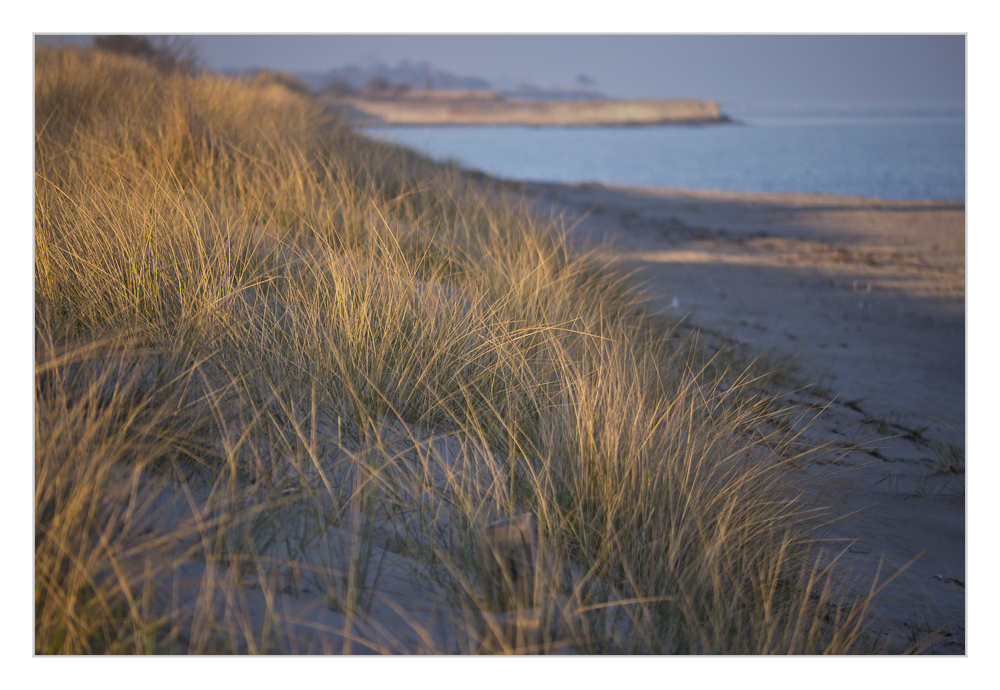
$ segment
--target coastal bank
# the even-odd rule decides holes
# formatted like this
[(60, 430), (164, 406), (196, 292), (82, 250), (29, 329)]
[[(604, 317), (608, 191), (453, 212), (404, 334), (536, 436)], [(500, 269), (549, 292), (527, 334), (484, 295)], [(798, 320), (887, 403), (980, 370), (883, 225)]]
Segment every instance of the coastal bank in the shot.
[(717, 102), (697, 99), (587, 100), (545, 100), (506, 98), (494, 91), (455, 91), (410, 90), (396, 93), (353, 95), (328, 99), (329, 105), (358, 125), (472, 125), (569, 126), (574, 127), (679, 124), (706, 124), (728, 122), (728, 118), (721, 113)]

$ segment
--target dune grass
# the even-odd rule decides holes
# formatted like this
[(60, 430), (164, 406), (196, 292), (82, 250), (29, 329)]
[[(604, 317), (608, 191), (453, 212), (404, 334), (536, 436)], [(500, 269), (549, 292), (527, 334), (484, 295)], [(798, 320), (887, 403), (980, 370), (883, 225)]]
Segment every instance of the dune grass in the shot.
[[(772, 401), (752, 377), (728, 370), (690, 333), (643, 312), (638, 295), (609, 267), (573, 251), (561, 226), (455, 169), (354, 134), (310, 96), (271, 79), (244, 83), (207, 76), (164, 75), (137, 60), (98, 52), (61, 49), (36, 51), (35, 268), (35, 645), (37, 653), (393, 653), (560, 652), (761, 654), (864, 652), (873, 584), (851, 588), (832, 575), (839, 549), (820, 540), (823, 514), (796, 469), (810, 458), (793, 432), (765, 424), (773, 415)], [(538, 517), (539, 547), (533, 641), (516, 649), (497, 626), (477, 565), (474, 532), (496, 520), (525, 513)]]

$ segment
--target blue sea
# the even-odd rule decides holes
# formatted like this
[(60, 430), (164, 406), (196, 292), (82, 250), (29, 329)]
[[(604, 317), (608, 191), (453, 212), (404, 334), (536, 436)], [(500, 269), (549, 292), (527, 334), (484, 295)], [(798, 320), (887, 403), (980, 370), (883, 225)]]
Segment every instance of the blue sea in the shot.
[(726, 109), (721, 110), (735, 119), (736, 123), (690, 126), (600, 127), (596, 128), (435, 126), (373, 127), (366, 130), (369, 136), (401, 144), (438, 159), (507, 179), (564, 182), (598, 181), (604, 183), (734, 191), (811, 192), (905, 200), (965, 200), (965, 116), (963, 110), (834, 110)]

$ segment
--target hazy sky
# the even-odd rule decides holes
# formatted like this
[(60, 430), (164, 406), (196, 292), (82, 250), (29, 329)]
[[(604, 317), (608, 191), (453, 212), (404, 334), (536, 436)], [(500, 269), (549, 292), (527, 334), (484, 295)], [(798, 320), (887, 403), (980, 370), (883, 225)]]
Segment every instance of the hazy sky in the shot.
[(851, 105), (961, 105), (965, 98), (965, 36), (912, 35), (752, 35), (748, 36), (660, 35), (443, 35), (198, 35), (190, 36), (207, 68), (217, 70), (263, 67), (291, 71), (321, 71), (349, 64), (383, 63), (392, 66), (405, 59), (461, 75), (482, 77), (501, 87), (525, 82), (544, 87), (574, 87), (581, 73), (594, 80), (599, 91), (618, 97), (696, 97), (718, 100), (725, 105), (758, 104)]

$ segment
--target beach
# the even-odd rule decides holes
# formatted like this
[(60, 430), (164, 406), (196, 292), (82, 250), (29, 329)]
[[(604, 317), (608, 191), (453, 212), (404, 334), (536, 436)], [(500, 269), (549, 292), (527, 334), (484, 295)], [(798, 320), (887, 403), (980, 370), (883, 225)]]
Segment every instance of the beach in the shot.
[(739, 344), (749, 352), (796, 364), (798, 379), (812, 387), (790, 386), (786, 400), (805, 409), (824, 410), (807, 427), (812, 440), (830, 445), (829, 466), (819, 470), (825, 500), (834, 499), (836, 516), (827, 530), (832, 546), (850, 544), (840, 562), (844, 575), (881, 566), (883, 577), (895, 568), (906, 568), (881, 594), (890, 600), (881, 633), (891, 648), (900, 647), (922, 631), (940, 629), (941, 636), (928, 651), (964, 652), (965, 590), (965, 208), (962, 202), (907, 202), (812, 194), (732, 193), (584, 184), (524, 183), (525, 194), (540, 211), (562, 216), (577, 244), (614, 260), (645, 288), (651, 309)]

